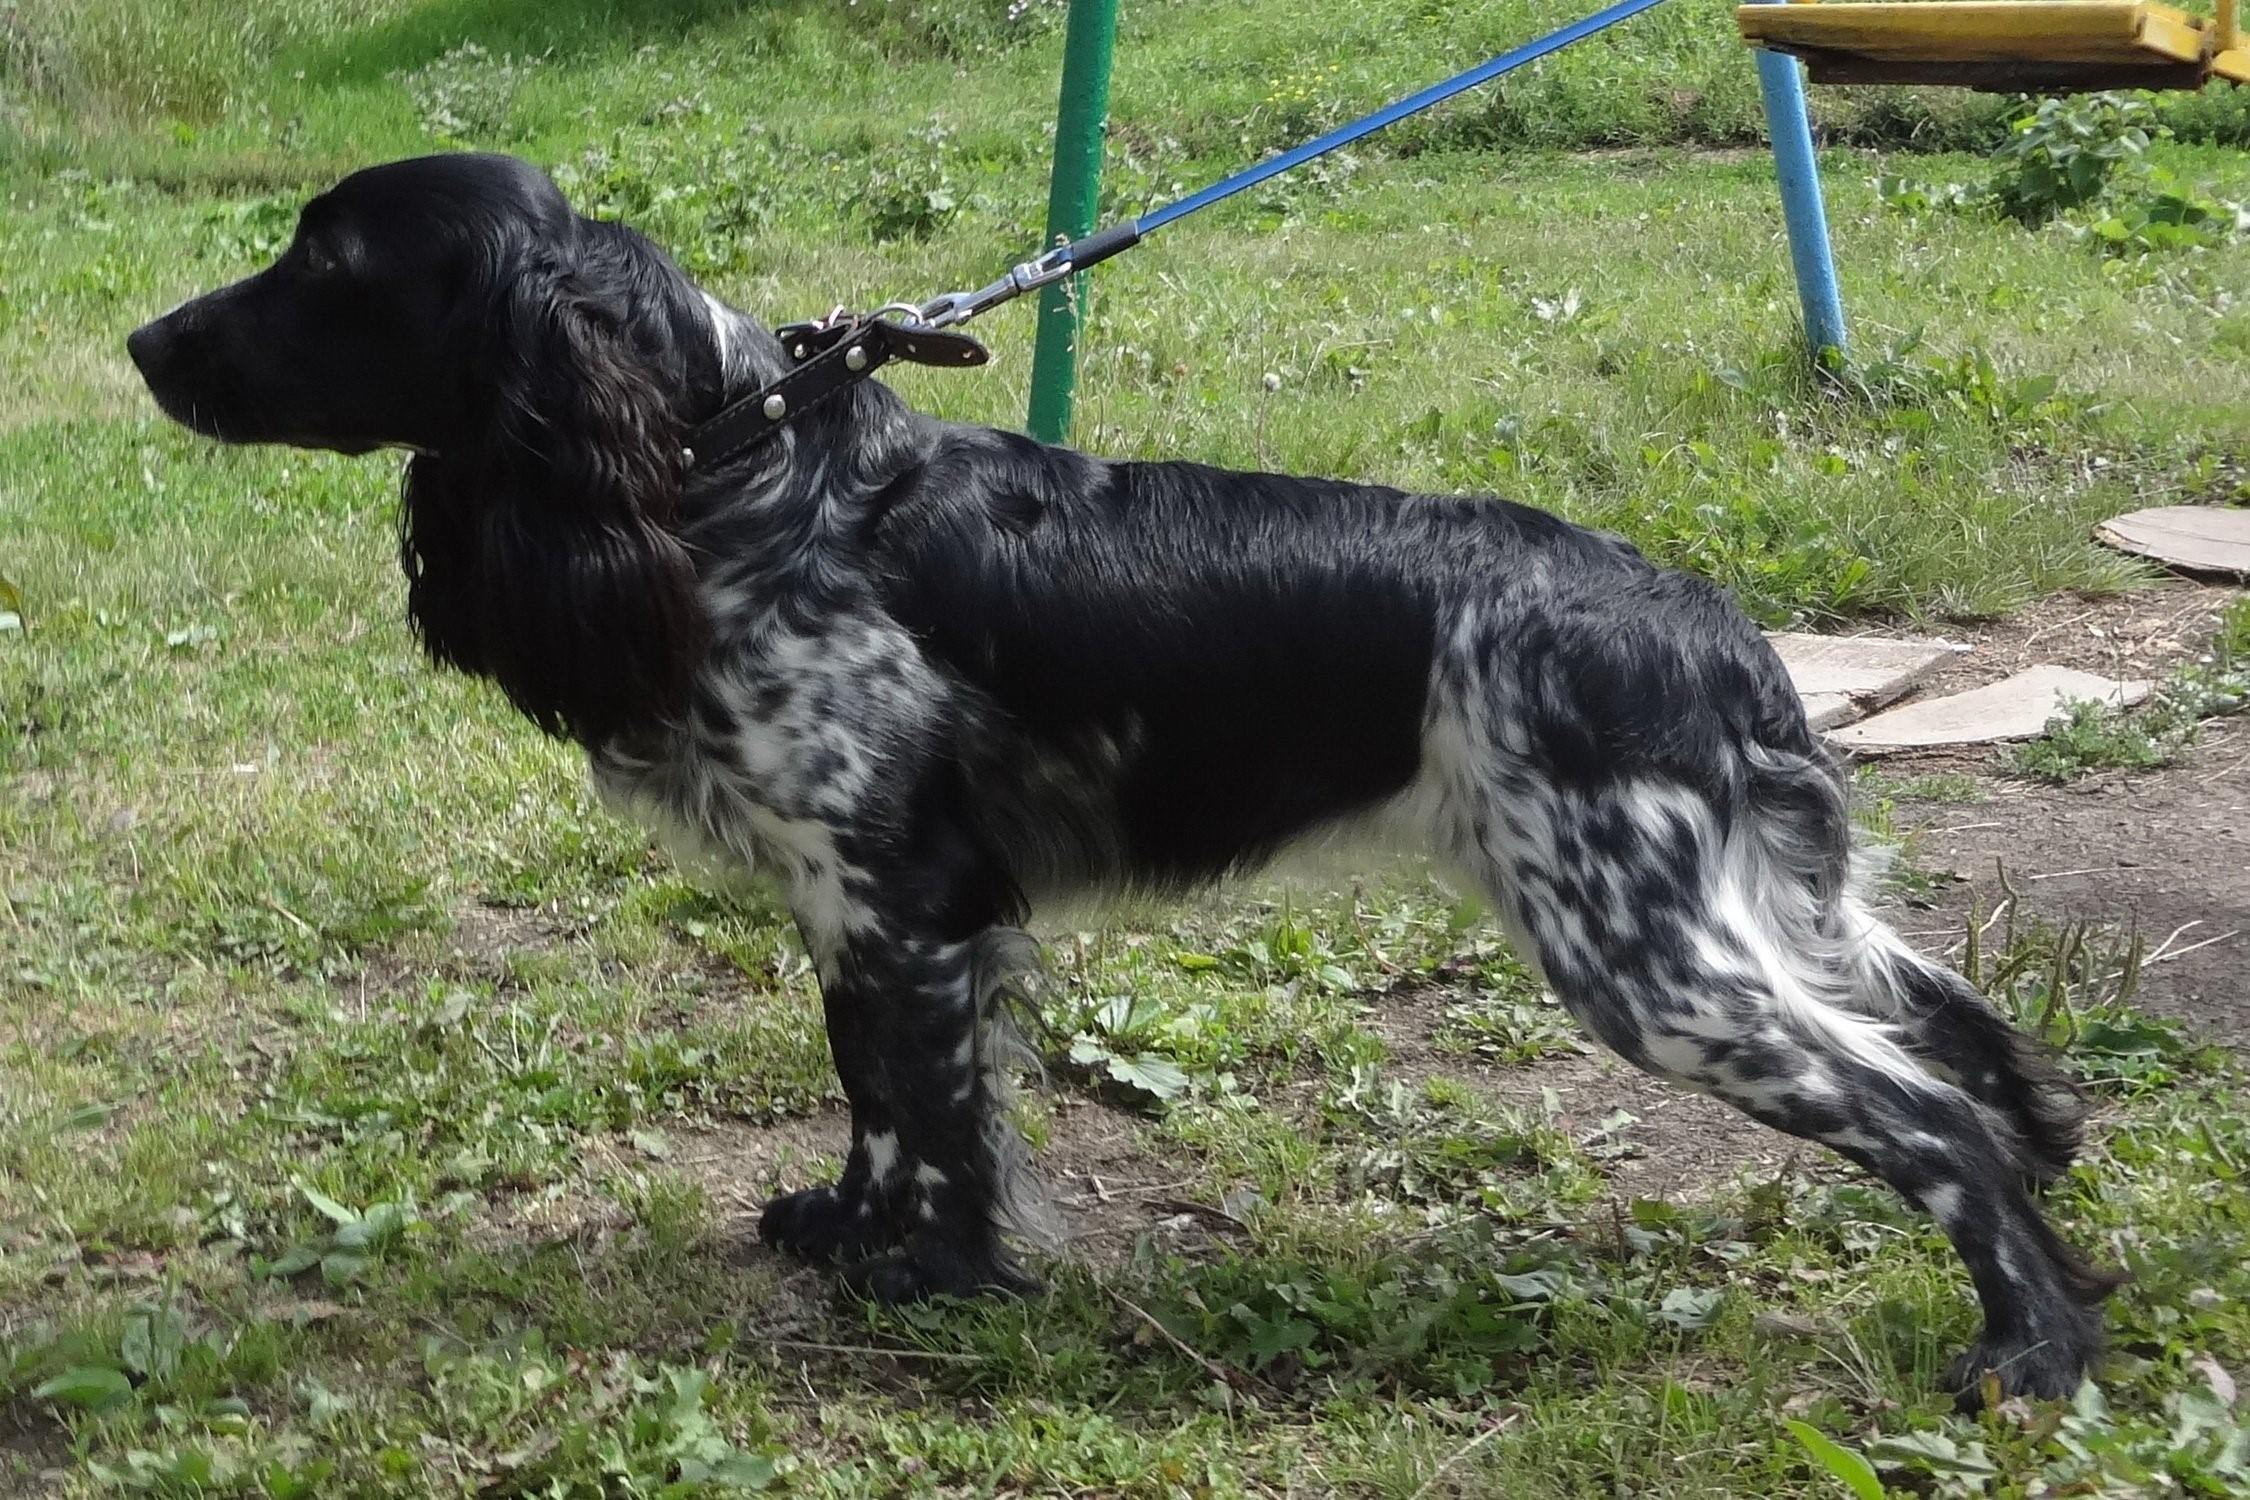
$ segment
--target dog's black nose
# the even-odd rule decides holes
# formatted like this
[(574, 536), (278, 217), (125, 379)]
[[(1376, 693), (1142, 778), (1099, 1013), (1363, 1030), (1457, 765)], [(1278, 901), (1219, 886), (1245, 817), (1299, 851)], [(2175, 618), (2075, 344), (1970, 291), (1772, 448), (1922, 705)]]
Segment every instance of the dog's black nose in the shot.
[(129, 335), (126, 344), (129, 355), (145, 379), (152, 379), (164, 366), (176, 342), (173, 334), (167, 326), (169, 319), (158, 319), (145, 324)]

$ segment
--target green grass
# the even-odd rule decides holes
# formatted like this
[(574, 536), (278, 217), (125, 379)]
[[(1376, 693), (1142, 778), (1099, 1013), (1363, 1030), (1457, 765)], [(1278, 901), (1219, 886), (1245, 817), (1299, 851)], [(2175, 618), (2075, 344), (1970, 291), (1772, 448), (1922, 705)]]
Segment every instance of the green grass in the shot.
[[(1664, 1132), (1568, 1119), (1539, 1101), (1540, 1068), (1585, 1067), (1573, 1034), (1478, 917), (1407, 872), (1344, 895), (1240, 893), (1059, 935), (1031, 1133), (1064, 1154), (1101, 1108), (1140, 1171), (1213, 1233), (1088, 1241), (1038, 1303), (877, 1315), (741, 1246), (752, 1204), (823, 1169), (804, 1122), (837, 1106), (808, 965), (770, 904), (707, 894), (589, 800), (577, 758), (526, 731), (486, 689), (426, 670), (399, 617), (388, 464), (208, 447), (154, 418), (121, 353), (123, 331), (173, 299), (250, 269), (287, 238), (297, 202), (352, 163), (459, 143), (518, 149), (556, 169), (584, 205), (641, 223), (721, 293), (775, 318), (976, 282), (1036, 240), (1058, 39), (1049, 5), (1012, 24), (999, 4), (259, 0), (155, 5), (23, 6), (0, 29), (0, 1068), (0, 1486), (74, 1494), (923, 1493), (1801, 1494), (1823, 1483), (1784, 1417), (1896, 1461), (1894, 1484), (1943, 1492), (1941, 1442), (1998, 1470), (1997, 1495), (2155, 1466), (2215, 1493), (2234, 1482), (2199, 1360), (2250, 1361), (2244, 1196), (2250, 1093), (2222, 1058), (2119, 1005), (2109, 946), (2027, 931), (1982, 972), (2101, 1081), (2108, 1128), (2058, 1203), (2071, 1234), (2130, 1264), (2104, 1413), (1947, 1417), (1931, 1378), (1974, 1320), (1953, 1257), (1925, 1226), (1823, 1164), (1613, 1207), (1616, 1163)], [(1835, 382), (1805, 372), (1767, 161), (1754, 151), (1757, 105), (1722, 7), (1679, 5), (1306, 177), (1179, 228), (1100, 273), (1080, 413), (1086, 446), (1510, 493), (1608, 527), (1726, 582), (1764, 619), (1997, 614), (2056, 590), (2130, 588), (2137, 568), (2086, 541), (2091, 521), (2136, 504), (2237, 498), (2249, 434), (2243, 244), (2137, 258), (2101, 255), (2070, 232), (1886, 203), (1878, 176), (1971, 177), (1975, 157), (1833, 149), (1825, 162), (1859, 354)], [(1128, 6), (1108, 198), (1130, 210), (1562, 17), (1553, 6)], [(1859, 143), (1989, 144), (1999, 105), (1947, 95), (1822, 95), (1830, 123)], [(996, 367), (974, 378), (901, 375), (914, 399), (959, 418), (1011, 423), (1024, 405), (1028, 318), (995, 318)], [(2212, 144), (2171, 144), (2158, 157), (2205, 193), (2250, 198), (2250, 168)], [(2182, 135), (2237, 140), (2239, 105), (2170, 101)], [(1964, 800), (1977, 786), (1871, 782), (1872, 820), (1896, 797)]]

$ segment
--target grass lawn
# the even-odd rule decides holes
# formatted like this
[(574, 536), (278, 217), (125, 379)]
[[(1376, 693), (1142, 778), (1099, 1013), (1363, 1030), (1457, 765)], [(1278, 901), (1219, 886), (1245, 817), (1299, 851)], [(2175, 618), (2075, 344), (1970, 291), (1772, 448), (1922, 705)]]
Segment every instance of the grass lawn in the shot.
[[(2250, 1442), (2226, 1372), (2250, 1373), (2250, 1094), (2230, 1054), (2132, 1008), (2130, 945), (2008, 922), (1985, 937), (1979, 972), (2000, 999), (2071, 1045), (2104, 1106), (2098, 1145), (2056, 1198), (2067, 1233), (2138, 1275), (2113, 1304), (2113, 1363), (2076, 1406), (1954, 1418), (1932, 1379), (1975, 1326), (1964, 1277), (1933, 1229), (1813, 1152), (1712, 1182), (1672, 1174), (1662, 1120), (1578, 1120), (1557, 1084), (1595, 1066), (1486, 926), (1412, 869), (1117, 915), (1053, 934), (1048, 1083), (1023, 1108), (1082, 1235), (1033, 1303), (873, 1312), (748, 1243), (754, 1204), (832, 1166), (838, 1102), (806, 960), (759, 894), (710, 894), (590, 802), (576, 755), (536, 737), (486, 688), (426, 670), (403, 627), (389, 462), (212, 448), (159, 420), (123, 359), (123, 333), (176, 298), (252, 269), (288, 238), (297, 203), (351, 164), (470, 143), (549, 165), (582, 205), (645, 227), (717, 292), (775, 321), (979, 282), (1036, 242), (1058, 40), (1053, 3), (622, 0), (86, 0), (0, 13), (0, 1491), (67, 1495), (1310, 1494), (1571, 1496), (1840, 1494), (1859, 1453), (1901, 1494), (2229, 1494), (2250, 1487)], [(2037, 228), (1943, 201), (1986, 176), (2005, 104), (1939, 94), (1823, 95), (1827, 175), (1856, 357), (1835, 382), (1807, 373), (1751, 76), (1724, 7), (1681, 0), (1482, 98), (1165, 235), (1097, 274), (1077, 438), (1087, 448), (1507, 493), (1610, 528), (1726, 583), (1767, 622), (1959, 624), (2144, 577), (2086, 539), (2092, 521), (2143, 504), (2240, 501), (2250, 449), (2250, 236), (2143, 255), (2103, 252), (2089, 211)], [(1551, 0), (1179, 2), (1127, 7), (1107, 196), (1126, 213), (1564, 18)], [(2170, 99), (2154, 161), (2194, 195), (2250, 200), (2242, 104)], [(947, 415), (1013, 425), (1025, 401), (1029, 312), (981, 328), (999, 358), (978, 376), (903, 372), (900, 388)]]

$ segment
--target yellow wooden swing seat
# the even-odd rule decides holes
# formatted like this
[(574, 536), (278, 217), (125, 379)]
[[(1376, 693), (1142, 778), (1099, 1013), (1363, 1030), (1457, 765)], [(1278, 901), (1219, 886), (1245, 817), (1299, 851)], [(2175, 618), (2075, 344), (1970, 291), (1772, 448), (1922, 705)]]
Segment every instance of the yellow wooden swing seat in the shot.
[(2199, 89), (2213, 77), (2238, 84), (2250, 80), (2250, 52), (2235, 34), (2235, 0), (2220, 0), (2217, 19), (2200, 18), (2151, 0), (1903, 0), (1899, 3), (1795, 1), (1791, 3), (1741, 5), (1736, 16), (1745, 42), (1802, 58), (1814, 83), (1951, 85), (1998, 92), (2061, 93), (2106, 89)]

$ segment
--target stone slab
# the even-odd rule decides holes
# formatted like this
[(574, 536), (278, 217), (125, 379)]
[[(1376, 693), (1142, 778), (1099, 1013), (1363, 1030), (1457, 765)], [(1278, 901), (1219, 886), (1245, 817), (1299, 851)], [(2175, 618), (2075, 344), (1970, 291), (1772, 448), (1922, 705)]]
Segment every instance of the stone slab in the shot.
[(1830, 741), (1853, 750), (1873, 754), (1900, 749), (2021, 739), (2036, 736), (2065, 704), (2081, 699), (2128, 705), (2144, 699), (2152, 686), (2146, 681), (2121, 681), (2054, 665), (2038, 665), (1986, 686), (1958, 694), (1918, 700), (1831, 732)]
[(1848, 722), (1860, 716), (1861, 710), (1849, 695), (1842, 693), (1814, 693), (1801, 695), (1809, 726), (1816, 731), (1824, 731)]
[(2141, 510), (2103, 522), (2095, 528), (2095, 538), (2113, 548), (2151, 559), (2182, 572), (2224, 576), (2239, 580), (2250, 578), (2250, 508), (2207, 506), (2174, 506)]
[(1894, 700), (1959, 648), (1943, 643), (1870, 636), (1838, 637), (1796, 633), (1777, 633), (1768, 635), (1803, 700), (1813, 728), (1820, 731), (1842, 724)]

